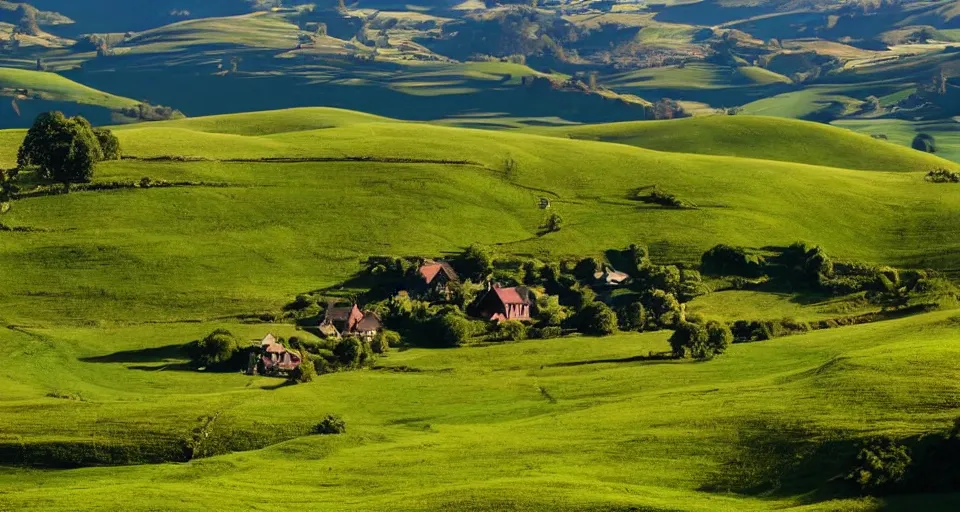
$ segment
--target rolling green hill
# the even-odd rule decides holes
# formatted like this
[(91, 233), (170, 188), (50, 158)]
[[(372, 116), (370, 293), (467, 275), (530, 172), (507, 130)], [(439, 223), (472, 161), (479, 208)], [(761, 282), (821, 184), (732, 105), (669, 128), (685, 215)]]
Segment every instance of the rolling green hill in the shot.
[(921, 153), (863, 135), (817, 123), (755, 116), (711, 116), (670, 121), (619, 123), (543, 129), (540, 133), (567, 136), (574, 139), (593, 140), (631, 145), (660, 151), (707, 154), (797, 162), (808, 164), (856, 169), (896, 171), (921, 171), (951, 164), (940, 158)]
[(51, 110), (61, 110), (70, 115), (83, 115), (95, 123), (106, 124), (111, 123), (111, 115), (114, 110), (137, 106), (138, 101), (104, 92), (78, 83), (55, 73), (7, 68), (0, 68), (0, 98), (7, 98), (0, 107), (0, 128), (18, 127), (28, 125), (37, 114)]

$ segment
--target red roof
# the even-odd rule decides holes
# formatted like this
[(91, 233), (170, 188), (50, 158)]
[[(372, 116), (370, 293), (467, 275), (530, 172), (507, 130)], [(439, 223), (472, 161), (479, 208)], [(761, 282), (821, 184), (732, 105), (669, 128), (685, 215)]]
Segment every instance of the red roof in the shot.
[(448, 263), (442, 262), (427, 261), (425, 264), (420, 267), (419, 271), (428, 285), (429, 285), (442, 269), (447, 275), (447, 277), (453, 280), (457, 280), (458, 278), (456, 274)]
[(494, 287), (493, 291), (495, 292), (500, 300), (504, 304), (529, 304), (529, 300), (520, 294), (520, 293), (516, 287), (508, 288), (504, 288)]

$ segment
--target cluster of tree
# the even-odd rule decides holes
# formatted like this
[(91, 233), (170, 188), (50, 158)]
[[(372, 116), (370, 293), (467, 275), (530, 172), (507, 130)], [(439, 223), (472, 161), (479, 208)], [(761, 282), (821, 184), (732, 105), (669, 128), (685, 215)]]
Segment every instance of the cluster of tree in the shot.
[(155, 105), (141, 103), (133, 107), (120, 108), (118, 112), (121, 116), (140, 121), (159, 121), (183, 118), (184, 116), (180, 111), (167, 106)]
[(927, 173), (925, 180), (935, 183), (960, 183), (960, 173), (941, 168), (938, 168)]
[(960, 454), (960, 417), (954, 421), (953, 428), (943, 433), (899, 440), (884, 436), (866, 440), (861, 445), (846, 477), (848, 481), (859, 487), (862, 492), (873, 495), (881, 495), (897, 493), (947, 493), (960, 491), (960, 470), (955, 463)]
[(912, 140), (911, 147), (916, 150), (929, 153), (937, 153), (937, 148), (935, 138), (928, 134), (920, 133)]
[(673, 194), (664, 191), (655, 185), (651, 187), (646, 187), (635, 190), (632, 194), (632, 199), (649, 204), (654, 204), (670, 208), (691, 209), (695, 209), (696, 205), (684, 200)]
[(729, 326), (716, 320), (706, 321), (689, 319), (679, 323), (669, 340), (674, 357), (690, 357), (700, 360), (709, 359), (725, 352), (727, 348), (733, 341), (733, 335)]
[(184, 351), (196, 368), (231, 370), (240, 369), (247, 361), (241, 341), (227, 329), (217, 329), (201, 339), (193, 341), (184, 346)]
[(15, 168), (8, 170), (0, 169), (0, 214), (5, 213), (9, 210), (11, 201), (20, 189), (16, 182), (19, 170)]
[(687, 113), (683, 107), (676, 101), (669, 98), (662, 98), (653, 105), (652, 113), (655, 120), (665, 120), (689, 117), (692, 115)]
[(58, 112), (48, 112), (38, 116), (29, 130), (18, 152), (17, 164), (19, 169), (35, 169), (40, 178), (61, 183), (68, 187), (72, 183), (84, 183), (90, 181), (96, 164), (101, 161), (120, 159), (121, 153), (119, 141), (111, 131), (101, 128), (93, 128), (87, 120), (80, 116), (69, 118)]

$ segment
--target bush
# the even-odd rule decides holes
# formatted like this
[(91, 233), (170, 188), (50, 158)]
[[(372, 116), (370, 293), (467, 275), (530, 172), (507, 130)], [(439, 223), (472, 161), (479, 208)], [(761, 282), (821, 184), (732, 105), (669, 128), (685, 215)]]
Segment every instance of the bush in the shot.
[(702, 270), (706, 273), (716, 275), (733, 275), (745, 277), (759, 277), (763, 275), (763, 269), (765, 262), (762, 256), (750, 254), (743, 248), (720, 244), (705, 252), (701, 258)]
[(583, 309), (580, 314), (580, 332), (591, 335), (603, 336), (613, 334), (617, 329), (618, 320), (614, 311), (609, 308), (606, 304), (599, 302), (594, 302)]
[(641, 302), (633, 302), (623, 306), (617, 313), (620, 329), (626, 331), (642, 331), (646, 325), (647, 319), (646, 311)]
[(440, 345), (448, 347), (458, 347), (463, 345), (474, 335), (473, 326), (470, 321), (462, 316), (455, 313), (448, 313), (439, 318), (438, 323), (438, 334)]
[(314, 433), (320, 435), (334, 435), (346, 433), (346, 428), (345, 421), (340, 417), (329, 413), (323, 420), (314, 427)]
[(733, 335), (731, 329), (727, 325), (717, 321), (713, 320), (707, 322), (705, 326), (708, 336), (707, 347), (714, 354), (723, 354), (733, 341)]
[(231, 360), (241, 349), (240, 342), (231, 332), (225, 329), (217, 329), (209, 334), (204, 338), (200, 340), (192, 342), (187, 346), (187, 351), (188, 355), (196, 366), (201, 367), (210, 367), (224, 364)]
[(562, 337), (562, 329), (558, 326), (547, 326), (540, 328), (533, 328), (529, 329), (529, 337), (535, 339), (553, 339)]
[(949, 171), (945, 169), (939, 168), (928, 172), (925, 178), (928, 181), (935, 183), (960, 183), (960, 173)]
[(389, 351), (390, 347), (399, 345), (401, 343), (402, 339), (399, 333), (386, 329), (382, 329), (373, 339), (370, 345), (371, 350), (376, 354), (383, 354)]
[(560, 326), (570, 315), (569, 310), (560, 304), (557, 296), (549, 295), (538, 295), (535, 305), (536, 307), (535, 317), (542, 325), (551, 326)]
[(305, 351), (301, 351), (300, 354), (301, 360), (301, 364), (290, 373), (289, 377), (289, 381), (295, 383), (308, 383), (313, 380), (317, 373), (314, 363)]
[(858, 465), (848, 474), (847, 478), (855, 482), (865, 490), (890, 490), (902, 482), (912, 461), (908, 448), (887, 437), (870, 440), (864, 445), (857, 456)]
[(334, 356), (338, 364), (347, 368), (356, 368), (362, 365), (367, 359), (366, 348), (361, 340), (354, 337), (347, 337), (338, 342), (333, 351)]
[(515, 320), (508, 320), (501, 323), (498, 327), (498, 334), (501, 340), (520, 341), (527, 338), (527, 327), (519, 321)]
[(674, 295), (662, 290), (652, 290), (645, 294), (641, 300), (648, 313), (648, 324), (654, 324), (659, 327), (666, 327), (673, 324), (673, 319), (677, 317), (681, 311), (681, 307), (679, 302)]

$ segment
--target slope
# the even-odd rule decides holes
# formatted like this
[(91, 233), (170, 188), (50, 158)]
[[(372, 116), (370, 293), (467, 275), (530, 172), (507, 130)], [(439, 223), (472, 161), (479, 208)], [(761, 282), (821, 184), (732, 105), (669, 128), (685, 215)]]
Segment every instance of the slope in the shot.
[[(924, 510), (949, 510), (958, 503), (956, 496), (898, 496), (885, 500), (861, 499), (839, 479), (855, 458), (857, 440), (881, 433), (900, 438), (944, 430), (952, 424), (960, 395), (956, 313), (942, 312), (900, 320), (813, 333), (770, 342), (733, 346), (727, 355), (708, 363), (641, 361), (635, 356), (666, 347), (666, 333), (626, 334), (604, 339), (571, 338), (449, 350), (414, 349), (388, 355), (378, 370), (327, 375), (308, 385), (276, 387), (271, 379), (175, 370), (176, 356), (166, 359), (171, 344), (202, 334), (217, 325), (191, 324), (110, 328), (32, 328), (0, 331), (0, 342), (11, 363), (0, 374), (4, 387), (18, 393), (0, 398), (0, 444), (29, 450), (89, 442), (105, 453), (125, 447), (148, 449), (154, 444), (179, 445), (206, 416), (218, 418), (208, 432), (212, 441), (243, 433), (256, 443), (282, 432), (294, 438), (262, 449), (179, 464), (92, 468), (52, 471), (0, 469), (0, 508), (16, 510), (232, 510), (256, 503), (265, 511), (297, 507), (318, 510), (584, 510), (865, 512), (910, 510), (924, 502)], [(309, 428), (329, 412), (344, 416), (348, 434), (336, 436), (307, 435)], [(225, 325), (249, 338), (278, 327), (269, 325)]]
[[(243, 116), (235, 132), (274, 133), (260, 137), (198, 131), (184, 127), (223, 125), (230, 117), (125, 127), (117, 131), (127, 155), (140, 158), (102, 164), (96, 181), (134, 183), (144, 177), (181, 184), (172, 188), (134, 188), (31, 197), (16, 201), (2, 222), (32, 231), (0, 232), (0, 265), (9, 270), (0, 275), (0, 305), (11, 323), (202, 319), (275, 310), (297, 293), (333, 285), (354, 273), (366, 257), (377, 254), (441, 254), (477, 242), (494, 245), (503, 253), (549, 258), (594, 254), (642, 240), (660, 261), (695, 262), (703, 251), (718, 243), (759, 247), (802, 239), (821, 244), (835, 257), (954, 271), (960, 268), (960, 198), (949, 187), (923, 181), (924, 160), (914, 161), (914, 172), (868, 172), (755, 159), (659, 152), (618, 144), (377, 120), (361, 123), (355, 113), (317, 110), (264, 114), (264, 127), (257, 127), (256, 115)], [(657, 207), (629, 200), (632, 189), (655, 185), (700, 207), (688, 211)], [(561, 232), (537, 236), (547, 214), (537, 207), (539, 197), (548, 197), (566, 222)], [(275, 133), (310, 125), (309, 117), (332, 128)], [(292, 121), (287, 127), (270, 127), (280, 117)]]
[(955, 165), (942, 159), (849, 131), (817, 123), (768, 117), (748, 116), (710, 116), (669, 121), (620, 123), (541, 129), (539, 133), (566, 136), (574, 139), (593, 140), (626, 144), (661, 151), (718, 155), (786, 161), (853, 169), (899, 171), (922, 171), (940, 166), (949, 167)]
[(62, 110), (69, 115), (83, 115), (96, 124), (105, 124), (110, 122), (112, 110), (136, 106), (138, 101), (104, 92), (78, 83), (55, 73), (8, 68), (0, 68), (0, 96), (8, 97), (13, 103), (3, 106), (5, 114), (0, 117), (0, 128), (20, 127), (27, 126), (38, 113), (51, 110)]

